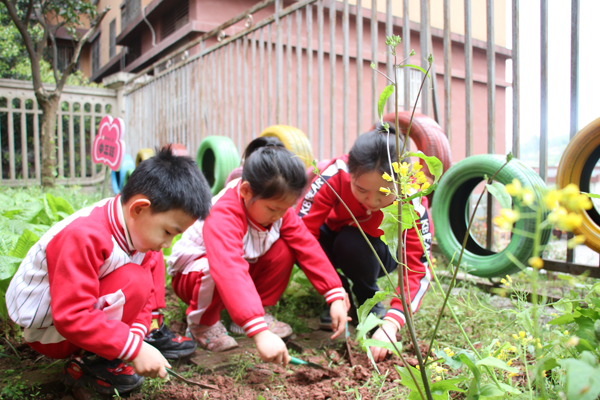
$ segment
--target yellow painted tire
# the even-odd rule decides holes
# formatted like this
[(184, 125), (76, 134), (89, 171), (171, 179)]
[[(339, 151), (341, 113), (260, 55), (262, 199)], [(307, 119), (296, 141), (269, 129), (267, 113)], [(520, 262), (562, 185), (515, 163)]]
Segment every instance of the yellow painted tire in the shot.
[[(557, 187), (563, 188), (572, 183), (578, 186), (582, 192), (590, 193), (590, 179), (597, 163), (600, 159), (600, 118), (598, 118), (579, 131), (568, 144), (561, 158), (557, 173)], [(595, 207), (581, 213), (583, 221), (582, 225), (578, 228), (574, 230), (574, 234), (586, 236), (585, 245), (597, 252), (600, 252), (600, 214)]]
[(136, 168), (141, 162), (146, 160), (154, 156), (155, 154), (154, 150), (153, 150), (149, 148), (145, 148), (147, 149), (143, 149), (139, 150), (136, 156), (135, 164)]
[(276, 137), (283, 143), (286, 148), (298, 156), (305, 165), (307, 167), (309, 167), (313, 159), (311, 143), (303, 132), (296, 127), (284, 125), (275, 125), (267, 128), (258, 136), (265, 136)]

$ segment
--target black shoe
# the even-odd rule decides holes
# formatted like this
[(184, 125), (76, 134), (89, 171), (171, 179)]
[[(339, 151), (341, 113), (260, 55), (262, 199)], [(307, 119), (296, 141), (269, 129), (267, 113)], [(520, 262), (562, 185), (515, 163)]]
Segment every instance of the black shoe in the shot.
[(197, 346), (193, 340), (187, 337), (176, 334), (169, 330), (167, 326), (163, 323), (161, 323), (160, 327), (149, 332), (143, 340), (159, 350), (166, 359), (177, 359), (191, 355), (195, 350)]
[(329, 306), (326, 305), (321, 314), (320, 317), (319, 329), (324, 330), (331, 330), (332, 319), (331, 319)]
[(119, 395), (130, 392), (140, 387), (144, 383), (144, 378), (136, 374), (133, 368), (119, 359), (108, 360), (91, 353), (86, 353), (86, 356), (74, 356), (65, 365), (62, 370), (61, 379), (64, 384), (70, 387), (76, 388), (85, 387), (91, 387), (101, 394), (114, 395), (116, 390)]

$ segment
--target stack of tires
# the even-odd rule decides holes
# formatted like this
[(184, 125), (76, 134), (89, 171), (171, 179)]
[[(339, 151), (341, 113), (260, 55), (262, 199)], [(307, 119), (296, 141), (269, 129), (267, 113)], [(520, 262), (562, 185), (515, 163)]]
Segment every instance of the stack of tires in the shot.
[[(600, 158), (600, 118), (589, 124), (576, 134), (567, 146), (560, 161), (557, 173), (557, 186), (562, 189), (572, 183), (578, 186), (582, 192), (591, 193), (591, 179), (595, 168)], [(583, 221), (581, 227), (574, 230), (575, 235), (585, 235), (585, 245), (597, 252), (600, 252), (600, 215), (596, 207), (582, 212), (582, 217)]]
[[(468, 157), (454, 165), (445, 173), (438, 185), (431, 209), (435, 230), (435, 235), (441, 252), (450, 260), (456, 262), (466, 233), (470, 216), (468, 207), (472, 192), (487, 177), (493, 176), (505, 162), (507, 156), (486, 154)], [(480, 277), (492, 277), (503, 276), (517, 271), (519, 267), (509, 258), (509, 252), (525, 266), (533, 251), (533, 234), (536, 228), (535, 211), (528, 207), (513, 203), (512, 207), (520, 212), (522, 218), (516, 222), (508, 246), (497, 253), (483, 247), (469, 234), (468, 241), (460, 264), (471, 274)], [(517, 159), (512, 159), (496, 176), (494, 180), (506, 185), (516, 179), (520, 181), (521, 185), (532, 189), (535, 196), (535, 203), (542, 207), (546, 206), (541, 200), (545, 190), (545, 183), (535, 172)], [(542, 231), (541, 245), (547, 244), (552, 230), (549, 228)], [(543, 208), (542, 212), (545, 219), (548, 211)]]

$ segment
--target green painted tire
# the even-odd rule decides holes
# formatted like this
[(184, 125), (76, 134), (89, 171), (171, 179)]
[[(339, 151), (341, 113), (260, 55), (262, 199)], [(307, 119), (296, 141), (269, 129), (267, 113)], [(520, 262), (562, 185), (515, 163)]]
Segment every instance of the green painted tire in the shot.
[[(485, 154), (469, 157), (452, 166), (440, 180), (431, 208), (436, 238), (441, 252), (449, 259), (457, 260), (468, 225), (467, 205), (471, 194), (475, 187), (484, 180), (484, 175), (491, 176), (505, 163), (506, 156)], [(533, 239), (518, 233), (512, 233), (508, 247), (497, 253), (480, 246), (473, 237), (469, 236), (461, 264), (470, 274), (481, 277), (495, 277), (507, 275), (519, 270), (518, 266), (509, 259), (508, 252), (526, 266), (533, 251)], [(529, 187), (533, 189), (537, 204), (543, 207), (542, 197), (546, 185), (535, 172), (517, 159), (512, 159), (494, 179), (503, 184), (511, 183), (516, 177), (524, 187)], [(521, 219), (515, 223), (514, 228), (518, 231), (534, 233), (536, 226), (535, 212), (531, 208), (513, 204), (513, 208), (521, 213)], [(542, 231), (541, 244), (545, 245), (550, 238), (551, 228)], [(547, 213), (547, 209), (542, 209), (544, 219)]]
[(125, 173), (123, 184), (124, 187), (128, 181), (129, 178), (134, 171), (135, 169), (133, 168), (129, 168)]
[(222, 136), (209, 136), (202, 141), (198, 150), (196, 159), (197, 164), (207, 180), (213, 196), (219, 193), (224, 187), (227, 177), (231, 171), (240, 165), (240, 159), (238, 151), (234, 143), (230, 138)]

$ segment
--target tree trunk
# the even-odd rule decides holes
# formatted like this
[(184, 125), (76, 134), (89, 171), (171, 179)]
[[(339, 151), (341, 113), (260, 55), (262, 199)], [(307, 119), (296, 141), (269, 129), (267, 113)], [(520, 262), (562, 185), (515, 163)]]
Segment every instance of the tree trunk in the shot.
[(38, 92), (36, 97), (43, 112), (41, 116), (41, 183), (43, 187), (53, 187), (55, 184), (55, 179), (57, 174), (56, 151), (56, 120), (60, 97), (55, 94), (45, 95)]

